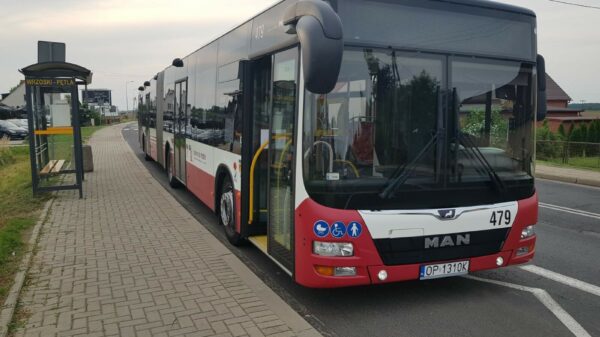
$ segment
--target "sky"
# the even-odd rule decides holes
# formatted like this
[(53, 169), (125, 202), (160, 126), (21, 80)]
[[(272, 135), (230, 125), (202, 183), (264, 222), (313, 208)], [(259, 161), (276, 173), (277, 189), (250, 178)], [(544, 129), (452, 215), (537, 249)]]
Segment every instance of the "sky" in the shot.
[[(64, 42), (67, 44), (67, 61), (81, 65), (93, 71), (93, 82), (90, 88), (104, 88), (112, 90), (113, 104), (124, 110), (128, 104), (130, 109), (138, 86), (171, 63), (174, 58), (185, 56), (278, 1), (269, 0), (51, 0), (0, 0), (0, 92), (7, 92), (24, 77), (17, 70), (37, 62), (37, 40)], [(574, 102), (600, 102), (600, 9), (571, 6), (547, 0), (502, 0), (502, 2), (529, 8), (536, 12), (538, 19), (538, 43), (539, 53), (545, 56), (547, 71), (572, 98)], [(571, 2), (600, 7), (600, 0), (565, 0)]]

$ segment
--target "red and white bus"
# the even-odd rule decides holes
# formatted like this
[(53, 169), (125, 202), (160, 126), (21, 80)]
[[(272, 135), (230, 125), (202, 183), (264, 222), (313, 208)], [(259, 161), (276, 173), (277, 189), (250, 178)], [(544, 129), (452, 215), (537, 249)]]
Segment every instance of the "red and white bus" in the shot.
[(146, 156), (164, 166), (172, 186), (184, 186), (216, 213), (231, 244), (251, 241), (300, 284), (310, 287), (338, 287), (444, 277), (523, 263), (533, 259), (538, 206), (534, 182), (534, 123), (545, 116), (545, 75), (543, 58), (537, 54), (536, 16), (527, 9), (481, 0), (330, 0), (284, 0), (187, 56), (179, 58), (140, 87), (140, 140)]

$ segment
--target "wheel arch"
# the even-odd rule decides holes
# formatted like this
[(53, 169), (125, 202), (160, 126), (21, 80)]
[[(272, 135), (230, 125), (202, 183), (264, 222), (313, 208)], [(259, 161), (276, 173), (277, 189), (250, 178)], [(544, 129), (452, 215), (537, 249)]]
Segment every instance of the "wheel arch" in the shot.
[[(221, 186), (226, 177), (229, 178), (233, 186), (234, 182), (233, 177), (229, 168), (224, 164), (220, 164), (216, 170), (215, 179), (214, 203), (215, 207), (214, 208), (215, 212), (218, 212), (219, 206), (219, 202)], [(234, 187), (235, 190), (235, 186)]]

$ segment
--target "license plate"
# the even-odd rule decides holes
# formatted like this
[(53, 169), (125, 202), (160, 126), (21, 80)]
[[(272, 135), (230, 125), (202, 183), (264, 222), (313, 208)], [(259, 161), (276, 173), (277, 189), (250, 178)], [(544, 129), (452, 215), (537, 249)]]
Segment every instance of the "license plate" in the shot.
[(420, 268), (420, 279), (422, 280), (440, 278), (468, 274), (469, 266), (469, 260), (465, 261), (459, 261), (439, 264), (423, 265)]

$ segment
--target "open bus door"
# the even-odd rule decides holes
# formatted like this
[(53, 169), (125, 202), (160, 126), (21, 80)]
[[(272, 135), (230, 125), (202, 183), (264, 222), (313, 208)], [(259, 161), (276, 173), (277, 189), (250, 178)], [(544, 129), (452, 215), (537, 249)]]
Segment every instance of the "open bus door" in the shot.
[(272, 98), (269, 152), (268, 224), (269, 254), (291, 272), (294, 264), (293, 254), (294, 226), (294, 184), (295, 178), (294, 165), (295, 143), (294, 139), (296, 120), (298, 81), (298, 48), (293, 48), (274, 55), (273, 66)]
[(293, 252), (294, 228), (294, 162), (295, 144), (294, 137), (297, 114), (298, 70), (298, 48), (293, 48), (252, 62), (251, 81), (251, 108), (252, 128), (252, 151), (246, 154), (249, 159), (243, 167), (249, 167), (249, 174), (251, 182), (248, 218), (248, 226), (245, 233), (252, 242), (288, 271), (292, 273), (294, 264)]

